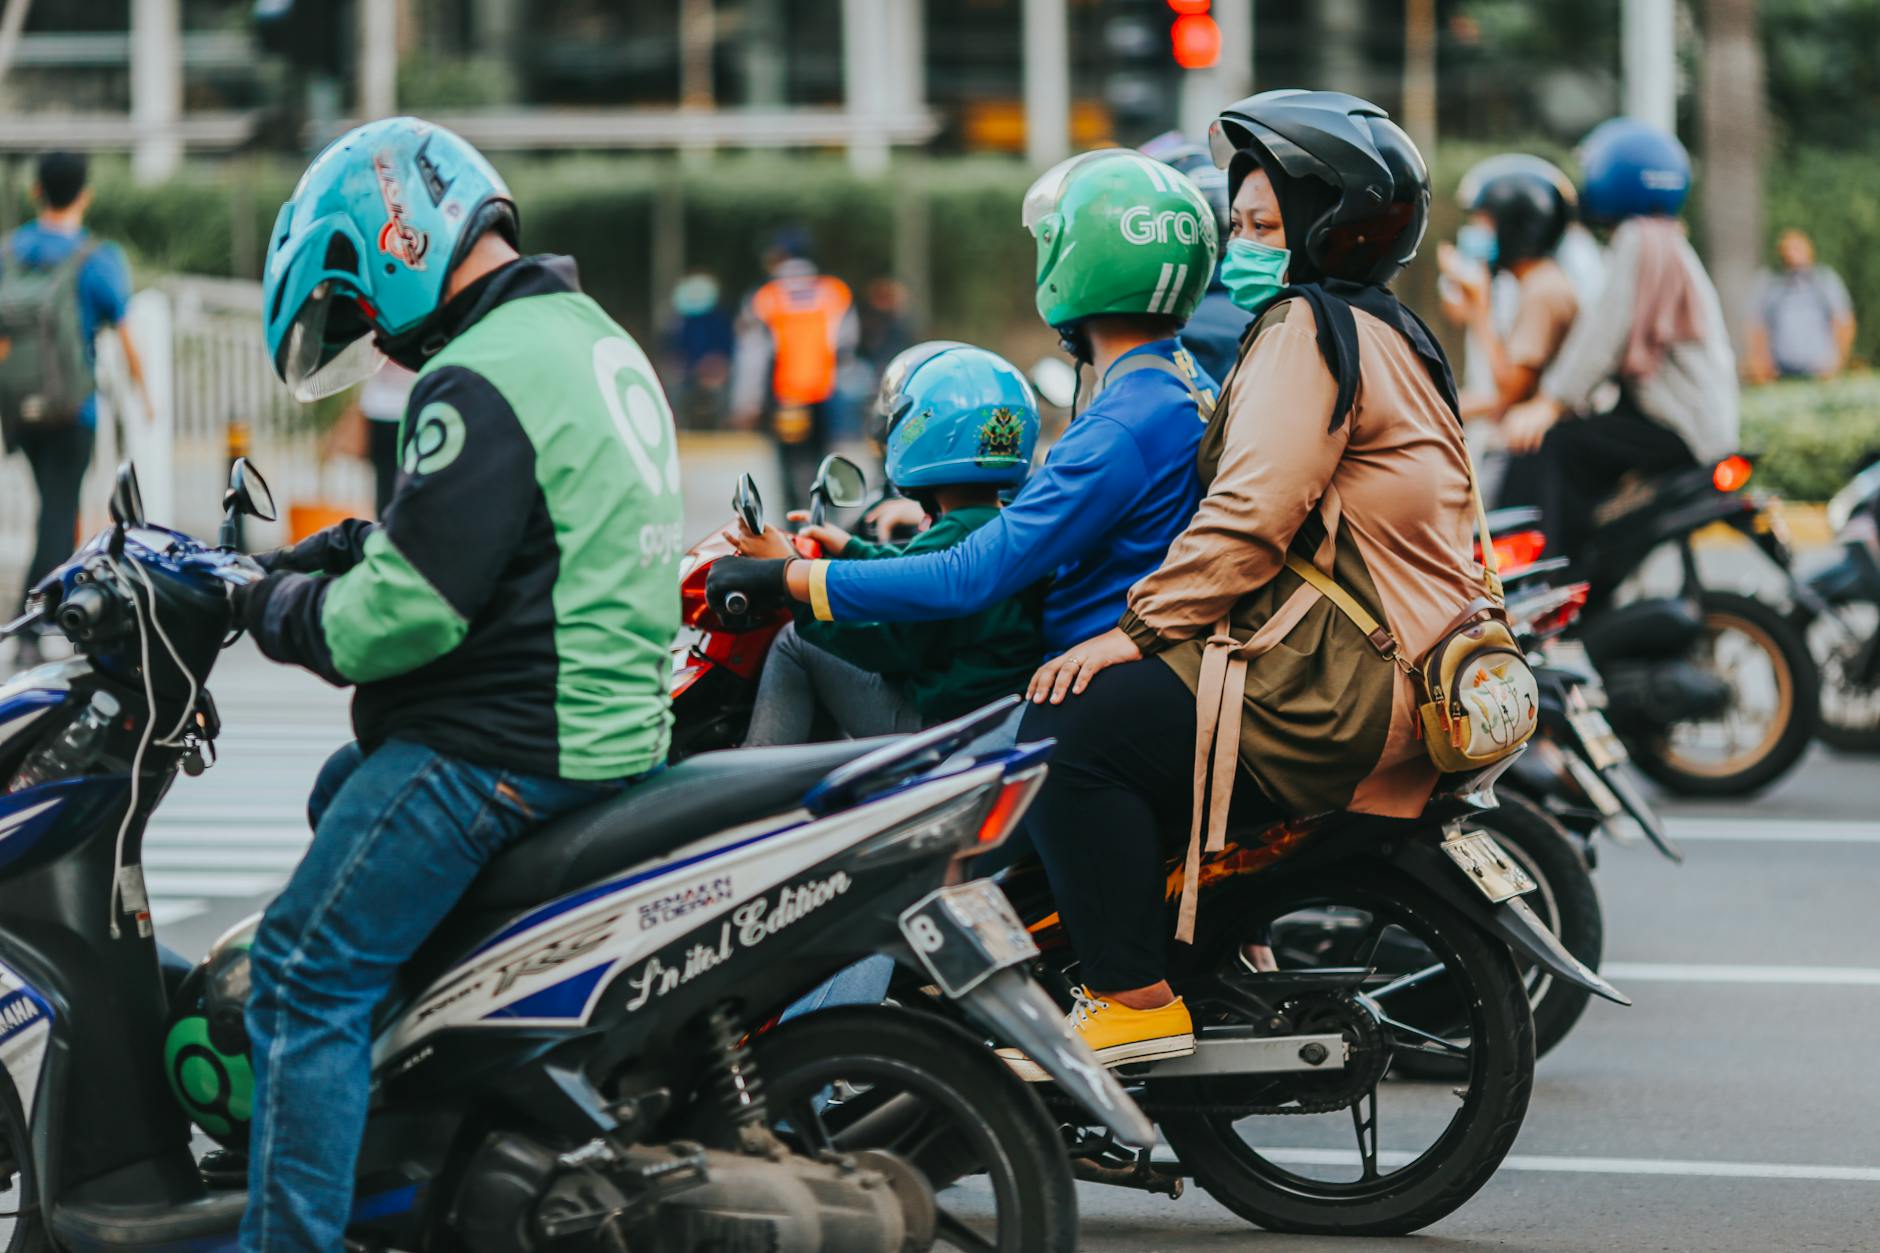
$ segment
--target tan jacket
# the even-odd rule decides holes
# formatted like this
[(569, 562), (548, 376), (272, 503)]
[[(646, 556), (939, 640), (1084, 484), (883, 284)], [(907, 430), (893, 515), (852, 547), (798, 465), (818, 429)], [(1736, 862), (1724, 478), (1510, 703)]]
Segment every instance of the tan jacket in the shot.
[[(1392, 630), (1411, 659), (1427, 651), (1483, 586), (1474, 556), (1469, 471), (1459, 423), (1406, 339), (1377, 319), (1355, 309), (1361, 376), (1351, 411), (1337, 431), (1328, 431), (1336, 385), (1321, 356), (1310, 306), (1295, 299), (1269, 312), (1227, 382), (1198, 454), (1207, 497), (1158, 570), (1132, 587), (1122, 628), (1145, 651), (1165, 661), (1199, 696), (1195, 841), (1189, 862), (1198, 864), (1200, 823), (1214, 743), (1238, 744), (1238, 760), (1269, 797), (1297, 816), (1340, 809), (1405, 818), (1421, 813), (1437, 777), (1419, 737), (1415, 696), (1407, 676), (1379, 655), (1354, 624), (1284, 565), (1289, 547), (1328, 572)], [(1219, 846), (1232, 774), (1215, 772), (1209, 849)]]

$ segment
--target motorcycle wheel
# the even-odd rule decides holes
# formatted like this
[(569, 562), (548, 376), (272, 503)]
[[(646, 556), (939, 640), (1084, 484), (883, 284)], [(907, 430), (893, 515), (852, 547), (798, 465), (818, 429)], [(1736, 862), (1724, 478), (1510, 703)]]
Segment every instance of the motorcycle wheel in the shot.
[(819, 1010), (788, 1022), (753, 1041), (754, 1058), (777, 1134), (806, 1152), (880, 1150), (899, 1154), (922, 1171), (935, 1193), (940, 1216), (935, 1248), (990, 1253), (1075, 1253), (1079, 1220), (1072, 1174), (1054, 1121), (1030, 1086), (1018, 1080), (979, 1038), (936, 1016), (881, 1005)]
[[(1357, 1040), (1352, 1056), (1372, 1055), (1368, 1087), (1346, 1109), (1358, 1150), (1334, 1148), (1337, 1132), (1319, 1116), (1245, 1117), (1209, 1110), (1261, 1089), (1236, 1078), (1187, 1081), (1185, 1108), (1159, 1110), (1153, 1084), (1146, 1102), (1184, 1166), (1210, 1195), (1240, 1217), (1271, 1231), (1329, 1235), (1404, 1235), (1430, 1225), (1462, 1206), (1493, 1176), (1521, 1128), (1531, 1093), (1534, 1063), (1533, 1023), (1522, 982), (1507, 948), (1415, 881), (1385, 866), (1358, 866), (1342, 872), (1283, 881), (1247, 892), (1244, 904), (1222, 898), (1211, 903), (1216, 916), (1232, 911), (1235, 920), (1208, 956), (1214, 963), (1240, 962), (1242, 946), (1272, 937), (1290, 915), (1330, 914), (1346, 923), (1347, 942), (1298, 956), (1275, 943), (1280, 969), (1370, 965), (1370, 956), (1393, 928), (1407, 933), (1447, 969), (1442, 977), (1378, 975), (1367, 981), (1358, 1002), (1372, 1011), (1381, 1040)], [(1380, 1081), (1390, 1055), (1418, 1050), (1438, 1052), (1464, 1061), (1465, 1084), (1454, 1092)], [(1436, 1136), (1420, 1153), (1380, 1146), (1379, 1092), (1388, 1088), (1395, 1113), (1392, 1138)], [(1450, 1021), (1440, 1034), (1408, 1026), (1395, 1015), (1411, 1011), (1423, 1022), (1445, 1013)], [(1295, 1081), (1307, 1096), (1339, 1077), (1328, 1073)], [(1205, 1039), (1210, 1014), (1197, 1015), (1197, 1031)], [(1375, 1058), (1380, 1041), (1388, 1055)]]
[[(1811, 650), (1819, 662), (1821, 675), (1820, 714), (1817, 735), (1827, 745), (1841, 752), (1860, 754), (1880, 753), (1880, 686), (1859, 684), (1843, 678), (1840, 669), (1842, 662), (1839, 651), (1844, 632), (1828, 621), (1817, 619), (1808, 627)], [(1845, 627), (1860, 639), (1867, 639), (1880, 629), (1880, 605), (1870, 601), (1855, 601), (1836, 606), (1847, 620)]]
[(6, 1156), (0, 1166), (0, 1183), (6, 1188), (0, 1195), (0, 1247), (6, 1253), (54, 1253), (38, 1205), (37, 1185), (32, 1172), (29, 1142), (19, 1104), (11, 1082), (0, 1077), (0, 1152)]
[[(1472, 816), (1468, 825), (1488, 831), (1537, 883), (1537, 890), (1523, 898), (1576, 958), (1597, 972), (1603, 953), (1603, 912), (1591, 871), (1578, 841), (1541, 808), (1502, 784), (1497, 787), (1498, 807)], [(1536, 1059), (1544, 1056), (1563, 1040), (1584, 1013), (1591, 999), (1591, 992), (1558, 979), (1527, 962), (1519, 962), (1534, 1020)], [(1395, 1069), (1406, 1077), (1448, 1080), (1464, 1075), (1459, 1060), (1419, 1051), (1396, 1058)]]
[[(1733, 705), (1720, 721), (1677, 725), (1660, 734), (1628, 736), (1628, 748), (1641, 771), (1666, 788), (1682, 795), (1700, 797), (1740, 796), (1754, 793), (1781, 777), (1798, 761), (1816, 731), (1818, 722), (1819, 672), (1804, 637), (1784, 616), (1756, 599), (1734, 593), (1705, 590), (1699, 598), (1705, 633), (1698, 650), (1732, 683)], [(1744, 644), (1730, 651), (1737, 657), (1756, 657), (1766, 662), (1771, 682), (1768, 715), (1760, 728), (1743, 725), (1739, 703), (1744, 695), (1735, 663), (1720, 656), (1720, 645), (1735, 638)], [(1731, 740), (1721, 756), (1702, 754), (1699, 735), (1714, 728)], [(1737, 739), (1739, 729), (1749, 733), (1740, 744)]]

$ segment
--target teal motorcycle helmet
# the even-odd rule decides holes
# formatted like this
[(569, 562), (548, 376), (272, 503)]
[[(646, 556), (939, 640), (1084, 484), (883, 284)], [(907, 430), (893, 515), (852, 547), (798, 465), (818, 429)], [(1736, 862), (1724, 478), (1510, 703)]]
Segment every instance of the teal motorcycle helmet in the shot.
[(430, 329), (443, 302), (448, 276), (476, 240), (493, 228), (516, 244), (520, 225), (512, 196), (499, 174), (474, 147), (450, 131), (413, 117), (397, 117), (358, 126), (330, 143), (313, 161), (276, 217), (262, 276), (266, 346), (278, 376), (302, 402), (334, 394), (372, 374), (386, 354), (415, 370), (444, 344)]
[(909, 492), (946, 485), (984, 484), (1015, 490), (1029, 478), (1040, 423), (1038, 407), (1031, 385), (1022, 372), (995, 353), (954, 341), (929, 341), (899, 353), (883, 373), (877, 409), (885, 423), (886, 475), (897, 488)]

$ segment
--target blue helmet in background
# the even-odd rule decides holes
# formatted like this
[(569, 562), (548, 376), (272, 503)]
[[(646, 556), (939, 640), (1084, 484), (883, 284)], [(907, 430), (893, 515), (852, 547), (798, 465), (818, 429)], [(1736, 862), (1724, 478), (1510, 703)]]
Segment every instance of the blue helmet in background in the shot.
[(977, 347), (950, 341), (929, 341), (902, 351), (884, 371), (877, 410), (886, 423), (886, 475), (902, 491), (973, 482), (1016, 489), (1029, 475), (1040, 422), (1036, 400), (1027, 378), (1002, 357)]
[(443, 302), (448, 275), (476, 239), (493, 227), (517, 242), (516, 207), (502, 178), (478, 151), (452, 132), (415, 118), (399, 117), (363, 124), (335, 140), (315, 158), (280, 211), (270, 238), (263, 278), (266, 344), (276, 373), (303, 402), (332, 394), (370, 375), (381, 364), (380, 347), (414, 368), (443, 345), (428, 342), (424, 332)]
[(1688, 153), (1676, 137), (1646, 122), (1631, 118), (1614, 118), (1598, 126), (1584, 138), (1578, 152), (1583, 172), (1583, 214), (1590, 223), (1612, 224), (1635, 216), (1675, 216), (1681, 211), (1690, 189), (1691, 169)]

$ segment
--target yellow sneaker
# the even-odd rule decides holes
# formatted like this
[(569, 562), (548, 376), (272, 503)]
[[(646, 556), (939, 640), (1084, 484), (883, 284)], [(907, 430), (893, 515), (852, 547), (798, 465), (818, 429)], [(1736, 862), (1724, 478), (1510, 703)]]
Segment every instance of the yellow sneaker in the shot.
[[(1195, 1051), (1192, 1018), (1179, 996), (1168, 1005), (1143, 1011), (1098, 997), (1082, 987), (1075, 990), (1076, 1001), (1066, 1025), (1090, 1047), (1105, 1068), (1190, 1055)], [(1007, 1047), (996, 1050), (1018, 1077), (1027, 1082), (1045, 1082), (1050, 1076), (1019, 1049)]]

